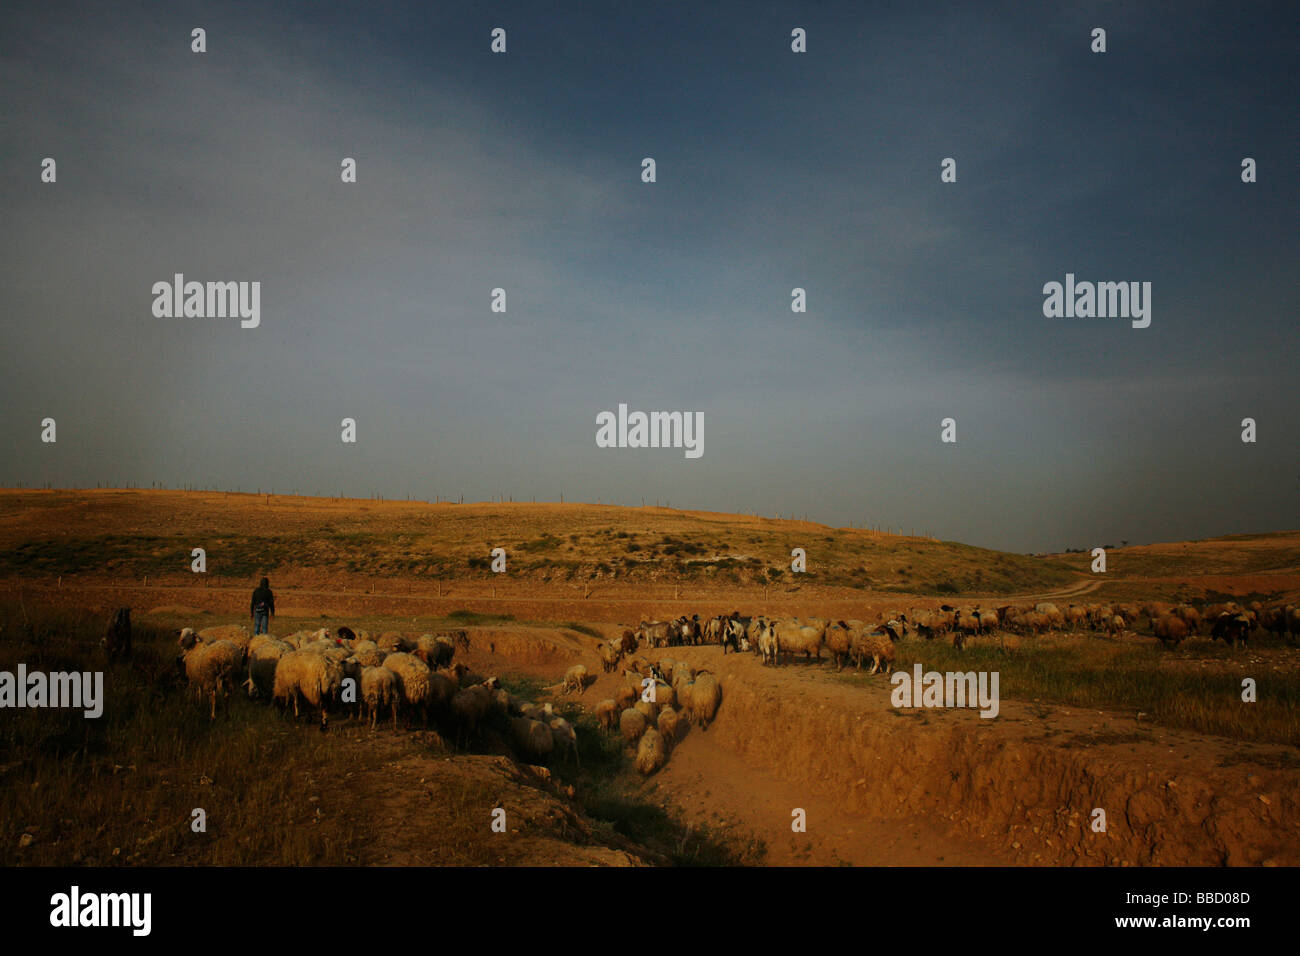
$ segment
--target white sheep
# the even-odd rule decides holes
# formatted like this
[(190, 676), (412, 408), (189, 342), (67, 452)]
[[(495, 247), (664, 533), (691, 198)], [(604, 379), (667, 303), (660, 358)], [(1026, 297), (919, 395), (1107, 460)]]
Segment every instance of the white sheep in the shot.
[(320, 724), (323, 730), (327, 723), (327, 706), (340, 689), (343, 673), (342, 665), (321, 654), (301, 649), (286, 653), (277, 662), (273, 685), (272, 698), (285, 711), (292, 700), (295, 719), (300, 713), (299, 701), (303, 701), (320, 712)]
[(210, 719), (215, 719), (217, 699), (226, 695), (233, 688), (234, 678), (242, 663), (243, 650), (230, 641), (223, 640), (210, 643), (202, 643), (192, 629), (183, 630), (179, 643), (182, 650), (182, 660), (188, 682), (200, 699), (205, 695), (209, 696), (211, 703)]
[(679, 729), (679, 713), (672, 707), (666, 706), (659, 712), (657, 720), (657, 728), (667, 743), (671, 744), (676, 741)]
[(279, 659), (292, 651), (292, 647), (283, 641), (256, 642), (250, 646), (248, 662), (248, 678), (245, 684), (250, 697), (261, 697), (269, 699), (273, 689), (275, 672)]
[(382, 666), (383, 660), (387, 655), (384, 651), (380, 650), (375, 642), (366, 640), (359, 640), (353, 644), (353, 656), (365, 667), (375, 667)]
[(638, 770), (644, 775), (650, 775), (659, 769), (665, 764), (667, 757), (667, 749), (663, 736), (656, 729), (647, 729), (640, 738), (635, 762)]
[(647, 719), (643, 713), (633, 708), (627, 708), (621, 714), (619, 720), (620, 731), (626, 743), (630, 744), (635, 743), (646, 730), (647, 726)]
[(381, 665), (396, 674), (398, 687), (401, 692), (403, 704), (408, 711), (407, 725), (410, 725), (410, 711), (421, 713), (423, 723), (427, 727), (429, 701), (432, 687), (429, 668), (423, 661), (411, 654), (403, 652), (389, 653)]
[(572, 752), (576, 766), (580, 769), (580, 762), (576, 730), (564, 717), (556, 716), (549, 721), (555, 746), (564, 752)]
[(360, 673), (360, 696), (365, 711), (369, 714), (371, 728), (375, 728), (379, 714), (386, 707), (391, 711), (394, 729), (396, 729), (398, 704), (401, 696), (396, 673), (386, 667), (378, 666), (363, 666)]
[(699, 723), (702, 730), (706, 729), (716, 716), (721, 700), (721, 689), (715, 676), (708, 672), (702, 672), (697, 675), (690, 693), (690, 708), (693, 721)]
[(567, 670), (564, 677), (563, 692), (567, 693), (575, 689), (580, 693), (584, 692), (588, 679), (588, 672), (585, 666), (578, 663)]
[(248, 628), (243, 625), (221, 625), (202, 629), (197, 632), (198, 639), (205, 643), (214, 643), (221, 640), (227, 640), (234, 644), (244, 652), (248, 647), (252, 636)]

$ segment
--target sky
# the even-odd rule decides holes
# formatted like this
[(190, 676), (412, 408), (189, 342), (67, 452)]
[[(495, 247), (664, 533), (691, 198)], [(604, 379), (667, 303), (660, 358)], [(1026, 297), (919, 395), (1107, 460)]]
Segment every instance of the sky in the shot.
[[(0, 41), (0, 484), (81, 487), (165, 484), (326, 495), (647, 503), (889, 528), (1021, 552), (1300, 528), (1300, 300), (1298, 11), (1293, 4), (559, 3), (126, 3), (109, 5), (27, 4), (8, 12)], [(702, 414), (704, 455), (689, 460), (680, 449), (598, 448), (595, 416), (618, 407)], [(178, 273), (193, 281), (260, 281), (261, 325), (245, 330), (235, 318), (154, 316), (152, 286)], [(1076, 280), (1151, 282), (1151, 322), (1044, 316), (1044, 285)], [(356, 159), (356, 183), (341, 182), (343, 157)], [(1093, 28), (1106, 29), (1106, 53), (1091, 52)], [(806, 30), (807, 53), (791, 51), (793, 28)], [(806, 289), (807, 312), (791, 311), (793, 288)], [(1242, 182), (1242, 158), (1256, 160), (1257, 182)], [(507, 312), (490, 310), (493, 288), (506, 290)], [(489, 49), (495, 27), (506, 30), (506, 53)], [(193, 28), (206, 30), (206, 53), (191, 51)], [(41, 182), (43, 158), (56, 160), (56, 182)], [(1256, 420), (1257, 442), (1240, 440), (1245, 417)], [(642, 182), (642, 158), (655, 159), (656, 182)], [(356, 442), (341, 441), (343, 418), (356, 420)], [(952, 417), (957, 441), (941, 442), (941, 420)], [(44, 418), (55, 419), (57, 442), (41, 441)], [(946, 157), (956, 160), (956, 182), (940, 181)]]

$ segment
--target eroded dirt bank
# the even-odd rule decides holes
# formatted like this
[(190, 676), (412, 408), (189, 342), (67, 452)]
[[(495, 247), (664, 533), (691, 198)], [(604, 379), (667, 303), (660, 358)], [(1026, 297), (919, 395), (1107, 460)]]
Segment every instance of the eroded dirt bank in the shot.
[[(1246, 744), (1139, 724), (1133, 718), (1070, 708), (1004, 701), (998, 718), (985, 720), (975, 711), (893, 710), (884, 678), (869, 687), (847, 686), (820, 669), (797, 665), (765, 670), (755, 658), (712, 655), (713, 648), (691, 648), (683, 659), (705, 658), (722, 679), (725, 704), (710, 731), (747, 762), (786, 781), (835, 798), (838, 805), (874, 818), (922, 819), (944, 827), (952, 838), (978, 838), (995, 852), (1022, 863), (1138, 865), (1300, 864), (1300, 804), (1296, 791), (1295, 753), (1291, 747)], [(1106, 833), (1094, 833), (1090, 825), (1095, 807), (1106, 811)]]
[[(1124, 715), (1004, 700), (998, 718), (983, 720), (975, 710), (895, 710), (890, 706), (888, 679), (878, 676), (864, 685), (836, 676), (826, 664), (766, 668), (752, 655), (725, 655), (715, 646), (645, 651), (648, 658), (669, 657), (714, 670), (723, 682), (723, 705), (709, 731), (692, 730), (646, 789), (699, 823), (750, 827), (770, 846), (770, 863), (827, 862), (930, 864), (1006, 863), (1080, 865), (1300, 865), (1300, 816), (1294, 747), (1250, 744), (1152, 726)], [(561, 648), (540, 652), (527, 640), (504, 642), (496, 631), (498, 658), (555, 675), (557, 665), (580, 659), (599, 678), (582, 697), (587, 707), (612, 694), (619, 678), (599, 672), (592, 639), (567, 633)], [(789, 824), (794, 806), (808, 810), (809, 834), (792, 835)], [(1106, 832), (1092, 831), (1096, 808), (1106, 811)], [(561, 661), (577, 642), (583, 647), (575, 657)]]

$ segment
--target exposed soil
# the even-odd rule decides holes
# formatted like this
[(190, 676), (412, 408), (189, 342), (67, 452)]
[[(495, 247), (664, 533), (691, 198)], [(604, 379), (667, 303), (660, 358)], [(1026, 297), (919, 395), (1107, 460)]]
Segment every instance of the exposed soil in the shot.
[[(555, 787), (547, 769), (519, 764), (505, 756), (467, 755), (442, 756), (412, 751), (409, 740), (377, 732), (358, 745), (392, 751), (392, 757), (380, 770), (357, 775), (350, 784), (359, 788), (375, 824), (375, 836), (358, 862), (363, 865), (405, 866), (462, 865), (571, 866), (644, 866), (646, 862), (629, 843), (597, 834), (569, 798)], [(503, 810), (504, 829), (493, 829), (494, 811)]]
[[(888, 681), (879, 674), (864, 686), (846, 681), (826, 664), (764, 667), (754, 655), (724, 655), (717, 646), (646, 650), (646, 657), (682, 660), (717, 673), (723, 686), (723, 708), (709, 730), (691, 729), (673, 751), (666, 767), (645, 783), (646, 799), (669, 807), (689, 823), (746, 834), (765, 843), (769, 865), (982, 865), (1014, 864), (1171, 865), (1294, 865), (1300, 862), (1300, 805), (1294, 784), (1297, 764), (1294, 748), (1240, 742), (1145, 725), (1135, 716), (1004, 700), (997, 719), (982, 719), (975, 710), (896, 710), (890, 706)], [(471, 665), (482, 670), (531, 674), (553, 682), (570, 662), (581, 660), (598, 679), (579, 698), (587, 708), (615, 692), (620, 677), (601, 673), (591, 638), (568, 631), (515, 628), (471, 629)], [(1097, 807), (1106, 811), (1107, 832), (1095, 833), (1089, 825)], [(794, 808), (805, 810), (806, 833), (791, 831)], [(409, 773), (430, 773), (428, 765), (416, 762)]]

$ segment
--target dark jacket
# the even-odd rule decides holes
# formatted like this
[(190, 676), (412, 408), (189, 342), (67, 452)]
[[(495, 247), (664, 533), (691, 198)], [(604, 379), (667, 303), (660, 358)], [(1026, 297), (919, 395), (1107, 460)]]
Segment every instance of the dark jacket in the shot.
[(250, 608), (250, 613), (256, 612), (259, 602), (263, 603), (267, 611), (271, 614), (275, 613), (274, 597), (270, 588), (258, 586), (253, 593)]

